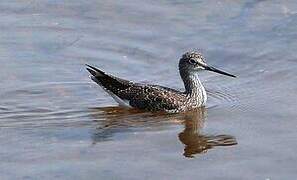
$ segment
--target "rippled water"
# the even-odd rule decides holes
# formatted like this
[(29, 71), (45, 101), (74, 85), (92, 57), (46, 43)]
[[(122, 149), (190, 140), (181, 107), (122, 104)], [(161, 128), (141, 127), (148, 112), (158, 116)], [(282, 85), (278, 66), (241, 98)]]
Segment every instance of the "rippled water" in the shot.
[[(127, 0), (123, 1), (84, 1), (80, 0), (68, 1), (64, 0), (20, 1), (0, 1), (0, 87), (0, 179), (227, 179), (296, 179), (297, 123), (296, 119), (297, 85), (297, 3), (293, 1), (282, 2), (257, 0), (243, 1), (173, 1), (165, 0), (152, 2)], [(177, 69), (177, 62), (182, 53), (192, 49), (200, 50), (210, 64), (237, 75), (236, 79), (230, 78), (207, 72), (200, 75), (208, 91), (209, 99), (207, 107), (191, 112), (178, 114), (147, 113), (134, 110), (128, 110), (117, 107), (113, 100), (90, 80), (84, 66), (87, 62), (112, 74), (131, 80), (159, 84), (178, 89), (183, 88)]]

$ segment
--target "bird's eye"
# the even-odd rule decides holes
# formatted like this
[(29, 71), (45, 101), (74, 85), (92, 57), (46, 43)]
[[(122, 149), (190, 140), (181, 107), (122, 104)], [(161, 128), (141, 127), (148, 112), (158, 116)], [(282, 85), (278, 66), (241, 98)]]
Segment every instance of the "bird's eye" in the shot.
[(193, 59), (191, 59), (189, 60), (190, 64), (196, 64), (196, 61)]

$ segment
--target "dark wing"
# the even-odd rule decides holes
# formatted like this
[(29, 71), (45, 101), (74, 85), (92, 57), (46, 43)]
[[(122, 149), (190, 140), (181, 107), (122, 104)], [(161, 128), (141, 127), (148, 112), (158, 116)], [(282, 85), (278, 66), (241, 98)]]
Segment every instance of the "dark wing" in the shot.
[(88, 65), (87, 70), (93, 75), (92, 80), (94, 81), (106, 90), (113, 93), (120, 98), (124, 100), (128, 100), (130, 105), (137, 108), (142, 109), (159, 111), (157, 110), (168, 110), (177, 109), (185, 99), (185, 97), (183, 93), (173, 89), (156, 85), (147, 85), (138, 83), (134, 83), (130, 81), (122, 79), (109, 75), (102, 71), (92, 66)]
[(173, 110), (180, 109), (178, 108), (182, 106), (182, 104), (185, 100), (186, 99), (184, 94), (178, 91), (170, 89), (171, 88), (165, 88), (161, 86), (151, 85), (145, 85), (147, 86), (142, 86), (141, 89), (135, 88), (134, 91), (136, 92), (133, 97), (130, 101), (131, 106), (152, 111), (169, 110), (167, 111)]

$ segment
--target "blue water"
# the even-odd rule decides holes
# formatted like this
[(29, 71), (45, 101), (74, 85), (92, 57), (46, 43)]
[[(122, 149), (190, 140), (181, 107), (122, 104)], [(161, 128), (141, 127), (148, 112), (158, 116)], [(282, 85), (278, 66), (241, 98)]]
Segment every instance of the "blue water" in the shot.
[[(297, 3), (293, 1), (282, 2), (257, 0), (243, 1), (200, 1), (166, 0), (151, 2), (142, 0), (138, 1), (53, 0), (29, 1), (0, 1), (0, 147), (0, 179), (162, 179), (272, 179), (295, 179), (297, 170), (296, 142), (297, 62)], [(174, 115), (147, 113), (132, 110), (128, 111), (117, 107), (115, 102), (89, 79), (84, 63), (95, 65), (109, 73), (129, 80), (163, 85), (178, 89), (184, 89), (177, 70), (178, 59), (187, 50), (198, 50), (203, 53), (208, 63), (238, 76), (234, 79), (203, 71), (200, 76), (209, 93), (209, 99), (206, 109), (190, 113)]]

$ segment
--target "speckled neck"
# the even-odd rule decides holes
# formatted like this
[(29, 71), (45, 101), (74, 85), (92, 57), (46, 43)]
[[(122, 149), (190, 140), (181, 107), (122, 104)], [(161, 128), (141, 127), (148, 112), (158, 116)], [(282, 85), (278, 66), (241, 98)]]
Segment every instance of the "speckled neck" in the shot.
[(186, 72), (181, 70), (180, 73), (182, 79), (184, 83), (185, 89), (185, 93), (187, 96), (192, 102), (193, 103), (198, 106), (204, 105), (206, 103), (207, 97), (205, 89), (200, 80), (198, 77), (197, 72), (189, 73), (191, 72)]

